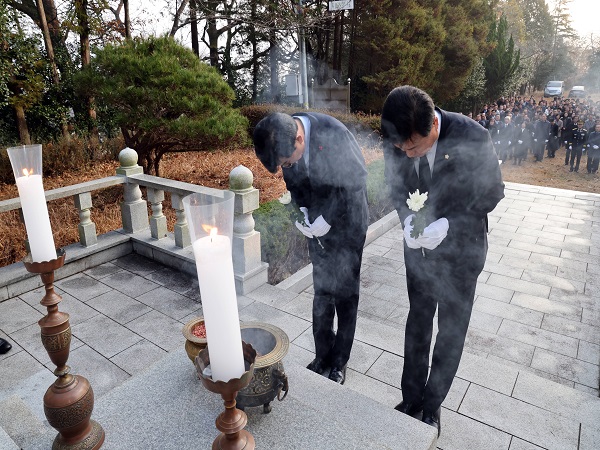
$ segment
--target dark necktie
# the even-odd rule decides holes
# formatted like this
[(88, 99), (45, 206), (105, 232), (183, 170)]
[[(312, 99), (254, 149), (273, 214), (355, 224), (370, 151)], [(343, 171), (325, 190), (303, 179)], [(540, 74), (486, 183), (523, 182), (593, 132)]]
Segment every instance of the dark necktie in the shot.
[(428, 192), (430, 184), (431, 178), (431, 173), (429, 164), (426, 156), (421, 156), (419, 163), (419, 189), (420, 193)]

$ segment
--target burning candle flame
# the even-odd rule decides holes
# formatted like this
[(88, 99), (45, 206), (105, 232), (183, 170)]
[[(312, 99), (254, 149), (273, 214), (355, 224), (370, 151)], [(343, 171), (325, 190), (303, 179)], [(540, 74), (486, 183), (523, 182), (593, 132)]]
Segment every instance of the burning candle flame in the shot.
[(213, 237), (217, 236), (218, 232), (218, 231), (217, 227), (214, 227), (209, 225), (203, 224), (202, 227), (204, 231), (208, 233), (211, 238), (211, 242)]
[(23, 172), (24, 176), (28, 176), (33, 174), (33, 169), (29, 169), (29, 170), (25, 168), (24, 167)]

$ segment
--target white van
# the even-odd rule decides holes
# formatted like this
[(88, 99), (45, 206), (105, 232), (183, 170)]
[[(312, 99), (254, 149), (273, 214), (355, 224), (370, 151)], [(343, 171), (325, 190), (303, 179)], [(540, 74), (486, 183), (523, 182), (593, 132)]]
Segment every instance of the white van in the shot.
[(562, 96), (564, 91), (564, 81), (559, 81), (555, 80), (553, 81), (548, 81), (548, 82), (545, 87), (544, 92), (544, 97), (549, 97)]

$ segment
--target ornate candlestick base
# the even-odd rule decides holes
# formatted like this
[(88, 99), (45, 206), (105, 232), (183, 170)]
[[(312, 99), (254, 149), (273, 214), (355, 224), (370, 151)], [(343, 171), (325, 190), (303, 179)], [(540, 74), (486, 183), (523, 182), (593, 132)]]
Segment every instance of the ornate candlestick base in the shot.
[(23, 261), (27, 270), (32, 273), (39, 273), (45, 286), (46, 293), (40, 303), (47, 308), (48, 314), (39, 321), (42, 342), (51, 360), (57, 367), (53, 373), (59, 378), (48, 388), (44, 397), (44, 411), (49, 424), (60, 432), (53, 442), (52, 450), (95, 450), (100, 448), (104, 441), (104, 431), (98, 423), (90, 419), (94, 403), (94, 396), (93, 391), (87, 379), (81, 376), (70, 374), (70, 367), (66, 365), (69, 355), (71, 339), (71, 328), (69, 322), (69, 314), (58, 311), (58, 304), (63, 298), (54, 291), (54, 271), (64, 265), (65, 251), (59, 248), (56, 259), (39, 263), (32, 262), (29, 254)]
[(220, 394), (224, 400), (225, 410), (216, 418), (216, 427), (221, 433), (212, 444), (212, 450), (255, 450), (255, 442), (252, 434), (243, 429), (247, 422), (247, 415), (242, 411), (236, 408), (236, 396), (239, 390), (247, 386), (252, 378), (256, 356), (256, 352), (249, 343), (242, 342), (244, 358), (247, 370), (241, 377), (232, 379), (227, 382), (219, 381), (213, 381), (211, 377), (204, 375), (204, 369), (210, 365), (210, 361), (208, 348), (202, 349), (194, 361), (200, 379), (205, 388), (212, 392)]

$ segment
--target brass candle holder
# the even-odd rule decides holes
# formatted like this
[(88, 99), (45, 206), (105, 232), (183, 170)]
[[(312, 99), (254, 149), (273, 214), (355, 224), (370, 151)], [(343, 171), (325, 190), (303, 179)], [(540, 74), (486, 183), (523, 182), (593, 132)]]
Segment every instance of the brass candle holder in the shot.
[(253, 374), (257, 353), (250, 344), (242, 341), (244, 360), (246, 370), (240, 378), (235, 378), (226, 382), (220, 381), (213, 381), (209, 375), (205, 375), (204, 371), (210, 364), (209, 352), (208, 348), (201, 350), (195, 360), (195, 365), (200, 379), (205, 388), (212, 392), (220, 394), (224, 401), (225, 410), (216, 418), (216, 428), (222, 433), (213, 441), (212, 450), (255, 450), (255, 442), (251, 433), (243, 429), (247, 423), (247, 417), (246, 413), (236, 408), (236, 397), (238, 392), (249, 384)]
[(103, 428), (96, 422), (90, 419), (94, 403), (94, 396), (93, 391), (87, 379), (79, 375), (70, 375), (70, 368), (66, 363), (69, 357), (71, 338), (71, 329), (69, 321), (69, 314), (58, 311), (58, 303), (62, 302), (62, 297), (54, 291), (54, 271), (58, 269), (64, 265), (65, 253), (63, 249), (57, 249), (57, 259), (43, 262), (32, 262), (31, 255), (27, 255), (23, 262), (28, 272), (40, 274), (45, 287), (46, 292), (40, 304), (47, 308), (47, 315), (38, 321), (41, 328), (41, 340), (51, 360), (57, 367), (54, 372), (57, 377), (56, 381), (49, 387), (44, 396), (44, 412), (49, 423), (59, 432), (52, 445), (52, 450), (95, 450), (101, 447), (104, 441), (105, 435)]

